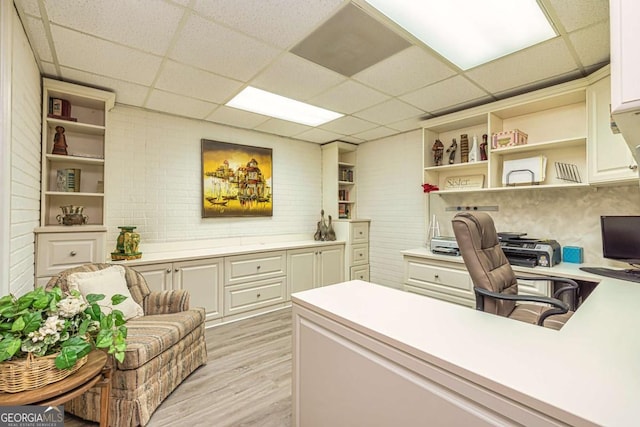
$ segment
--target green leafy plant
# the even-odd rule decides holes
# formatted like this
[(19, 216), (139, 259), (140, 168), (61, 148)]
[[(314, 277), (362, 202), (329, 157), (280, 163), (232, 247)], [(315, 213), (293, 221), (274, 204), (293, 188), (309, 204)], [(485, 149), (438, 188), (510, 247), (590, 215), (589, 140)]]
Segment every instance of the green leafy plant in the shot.
[[(65, 295), (59, 287), (48, 290), (38, 288), (17, 298), (11, 294), (0, 298), (0, 361), (26, 358), (30, 353), (34, 356), (44, 356), (59, 353), (55, 359), (55, 364), (58, 369), (71, 369), (78, 360), (96, 348), (105, 349), (119, 361), (123, 362), (126, 345), (127, 328), (123, 313), (115, 308), (107, 314), (103, 313), (99, 304), (106, 297), (101, 294), (88, 294), (85, 299), (77, 290)], [(114, 295), (111, 300), (113, 307), (127, 298), (121, 295)]]

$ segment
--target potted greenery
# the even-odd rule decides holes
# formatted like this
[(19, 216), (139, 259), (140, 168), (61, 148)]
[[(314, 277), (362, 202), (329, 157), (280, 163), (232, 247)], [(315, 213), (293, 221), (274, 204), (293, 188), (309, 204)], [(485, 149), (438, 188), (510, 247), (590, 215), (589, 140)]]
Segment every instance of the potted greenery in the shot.
[[(2, 373), (4, 366), (14, 362), (26, 364), (25, 372), (33, 371), (32, 363), (39, 358), (54, 359), (54, 367), (59, 371), (79, 369), (79, 362), (84, 363), (88, 354), (95, 348), (105, 349), (119, 361), (123, 362), (126, 345), (127, 328), (123, 314), (120, 310), (115, 309), (105, 314), (98, 303), (105, 298), (103, 294), (88, 294), (85, 299), (77, 290), (65, 295), (59, 287), (48, 290), (38, 288), (19, 297), (8, 295), (0, 298), (0, 363), (0, 386), (2, 386)], [(112, 298), (112, 306), (123, 302), (127, 297), (115, 294)], [(62, 373), (62, 379), (70, 373)]]

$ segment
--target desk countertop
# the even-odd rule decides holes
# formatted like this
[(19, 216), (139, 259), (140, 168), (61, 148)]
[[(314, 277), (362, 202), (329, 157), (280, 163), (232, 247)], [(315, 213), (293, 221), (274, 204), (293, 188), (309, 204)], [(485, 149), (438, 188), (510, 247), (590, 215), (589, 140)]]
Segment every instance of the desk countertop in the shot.
[[(294, 303), (312, 310), (482, 386), (570, 423), (581, 420), (608, 426), (624, 426), (637, 425), (640, 418), (640, 407), (637, 403), (640, 389), (640, 284), (599, 277), (600, 284), (564, 327), (557, 331), (488, 314), (442, 301), (360, 281), (353, 281), (293, 294)], [(575, 278), (594, 279), (575, 268)]]

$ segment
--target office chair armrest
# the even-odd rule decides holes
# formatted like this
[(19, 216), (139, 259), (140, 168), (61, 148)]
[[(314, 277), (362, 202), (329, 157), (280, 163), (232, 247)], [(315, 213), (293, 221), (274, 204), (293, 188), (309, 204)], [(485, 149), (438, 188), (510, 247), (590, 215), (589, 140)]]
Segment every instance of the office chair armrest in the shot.
[[(555, 282), (566, 283), (567, 285), (562, 287), (554, 292), (553, 297), (557, 298), (563, 293), (569, 291), (575, 291), (579, 288), (577, 282), (571, 279), (560, 277), (530, 277), (516, 276), (516, 279), (520, 280), (543, 281), (551, 281)], [(575, 298), (575, 292), (574, 295)]]
[(567, 313), (570, 308), (568, 304), (556, 298), (545, 297), (541, 296), (523, 295), (512, 295), (497, 293), (480, 288), (474, 287), (474, 291), (476, 295), (476, 309), (480, 311), (484, 311), (484, 300), (483, 296), (504, 300), (516, 301), (535, 302), (549, 304), (554, 307), (542, 314), (538, 320), (538, 325), (543, 325), (545, 319), (550, 316)]

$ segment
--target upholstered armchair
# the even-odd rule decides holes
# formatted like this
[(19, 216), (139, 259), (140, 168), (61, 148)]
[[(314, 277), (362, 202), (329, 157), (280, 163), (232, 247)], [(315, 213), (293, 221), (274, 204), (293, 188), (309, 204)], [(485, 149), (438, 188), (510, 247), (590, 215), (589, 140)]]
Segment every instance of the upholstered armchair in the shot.
[[(462, 256), (473, 283), (476, 299), (476, 309), (525, 322), (540, 325), (558, 330), (563, 326), (573, 313), (569, 309), (569, 305), (558, 298), (567, 291), (574, 299), (578, 284), (571, 279), (554, 277), (516, 277), (500, 245), (498, 236), (492, 218), (484, 212), (461, 212), (454, 217), (452, 223), (455, 236)], [(543, 280), (564, 284), (554, 294), (553, 298), (538, 296), (518, 295), (518, 280)], [(517, 301), (540, 303), (542, 304), (516, 304)]]
[[(171, 392), (188, 376), (207, 360), (204, 330), (205, 312), (203, 308), (189, 308), (189, 293), (183, 290), (151, 292), (143, 276), (132, 268), (107, 264), (89, 264), (66, 270), (48, 281), (47, 288), (58, 286), (65, 292), (72, 287), (92, 282), (92, 293), (109, 293), (96, 291), (95, 286), (114, 289), (112, 270), (117, 270), (124, 281), (131, 296), (130, 307), (126, 307), (132, 318), (127, 321), (128, 332), (126, 354), (122, 363), (113, 360), (112, 387), (109, 419), (112, 426), (129, 426), (146, 425), (154, 411)], [(82, 418), (93, 421), (99, 421), (100, 388), (94, 388), (65, 404), (65, 410)]]

